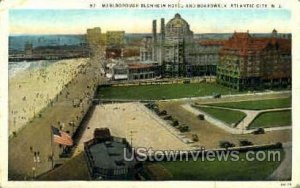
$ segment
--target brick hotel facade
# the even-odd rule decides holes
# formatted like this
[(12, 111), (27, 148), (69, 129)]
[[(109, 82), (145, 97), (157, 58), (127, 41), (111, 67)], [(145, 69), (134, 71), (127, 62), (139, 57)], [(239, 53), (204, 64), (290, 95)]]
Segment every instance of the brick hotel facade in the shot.
[(259, 38), (253, 37), (248, 33), (234, 33), (232, 37), (226, 42), (220, 52), (220, 58), (217, 67), (217, 82), (219, 83), (239, 90), (250, 89), (270, 88), (277, 87), (290, 87), (291, 83), (291, 40), (287, 39), (277, 38), (277, 33), (274, 29), (272, 37), (266, 38)]

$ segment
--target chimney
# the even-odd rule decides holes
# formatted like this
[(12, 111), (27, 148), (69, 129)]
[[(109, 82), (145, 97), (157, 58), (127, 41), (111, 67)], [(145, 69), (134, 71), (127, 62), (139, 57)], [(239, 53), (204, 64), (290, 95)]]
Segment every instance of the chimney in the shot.
[(153, 54), (152, 52), (153, 56), (153, 60), (156, 61), (157, 59), (157, 26), (156, 28), (157, 24), (156, 20), (153, 20), (152, 24), (152, 28), (153, 42)]
[(156, 20), (153, 20), (152, 26), (152, 30), (153, 40), (156, 41), (157, 39), (157, 26), (156, 22), (157, 24)]
[(161, 29), (160, 27), (161, 31), (161, 39), (164, 40), (165, 38), (165, 22), (164, 18), (161, 18)]
[(159, 54), (158, 63), (161, 65), (163, 63), (164, 57), (164, 50), (165, 34), (165, 22), (164, 18), (161, 18), (160, 34), (160, 45)]

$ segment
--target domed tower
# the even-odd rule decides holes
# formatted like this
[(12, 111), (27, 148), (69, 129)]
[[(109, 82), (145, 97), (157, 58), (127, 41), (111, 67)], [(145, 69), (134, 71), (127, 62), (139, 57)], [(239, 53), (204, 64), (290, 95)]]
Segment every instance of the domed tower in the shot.
[(194, 32), (190, 31), (190, 27), (186, 20), (182, 19), (180, 14), (176, 13), (174, 18), (171, 19), (166, 25), (166, 37), (183, 37), (185, 35), (193, 35), (193, 33)]
[(277, 36), (278, 33), (276, 29), (274, 28), (272, 32), (272, 36), (273, 38), (277, 38), (278, 34)]
[(176, 13), (174, 18), (173, 18), (166, 24), (165, 29), (164, 53), (164, 59), (163, 61), (165, 74), (172, 76), (186, 76), (188, 73), (188, 65), (192, 62), (190, 54), (193, 49), (193, 33), (190, 29), (188, 22), (182, 18), (180, 14)]

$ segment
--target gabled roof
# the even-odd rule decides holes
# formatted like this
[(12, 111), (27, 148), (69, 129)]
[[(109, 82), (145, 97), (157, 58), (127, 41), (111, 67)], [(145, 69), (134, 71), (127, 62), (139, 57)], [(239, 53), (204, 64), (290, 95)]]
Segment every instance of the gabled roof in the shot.
[(247, 55), (251, 53), (255, 53), (260, 52), (270, 46), (273, 46), (283, 51), (291, 51), (291, 40), (287, 39), (281, 39), (272, 37), (270, 38), (260, 38), (252, 37), (248, 32), (246, 33), (239, 33), (235, 32), (231, 38), (227, 41), (225, 43), (222, 49), (221, 48), (221, 53), (223, 53), (228, 50), (232, 50), (238, 52), (240, 56), (241, 55)]

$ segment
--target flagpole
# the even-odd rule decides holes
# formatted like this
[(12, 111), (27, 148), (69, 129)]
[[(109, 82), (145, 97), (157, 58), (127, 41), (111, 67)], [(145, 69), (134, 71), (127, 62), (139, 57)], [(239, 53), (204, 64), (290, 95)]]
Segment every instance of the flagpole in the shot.
[(54, 164), (54, 159), (53, 144), (53, 136), (52, 125), (50, 126), (51, 140), (51, 166), (53, 170)]

